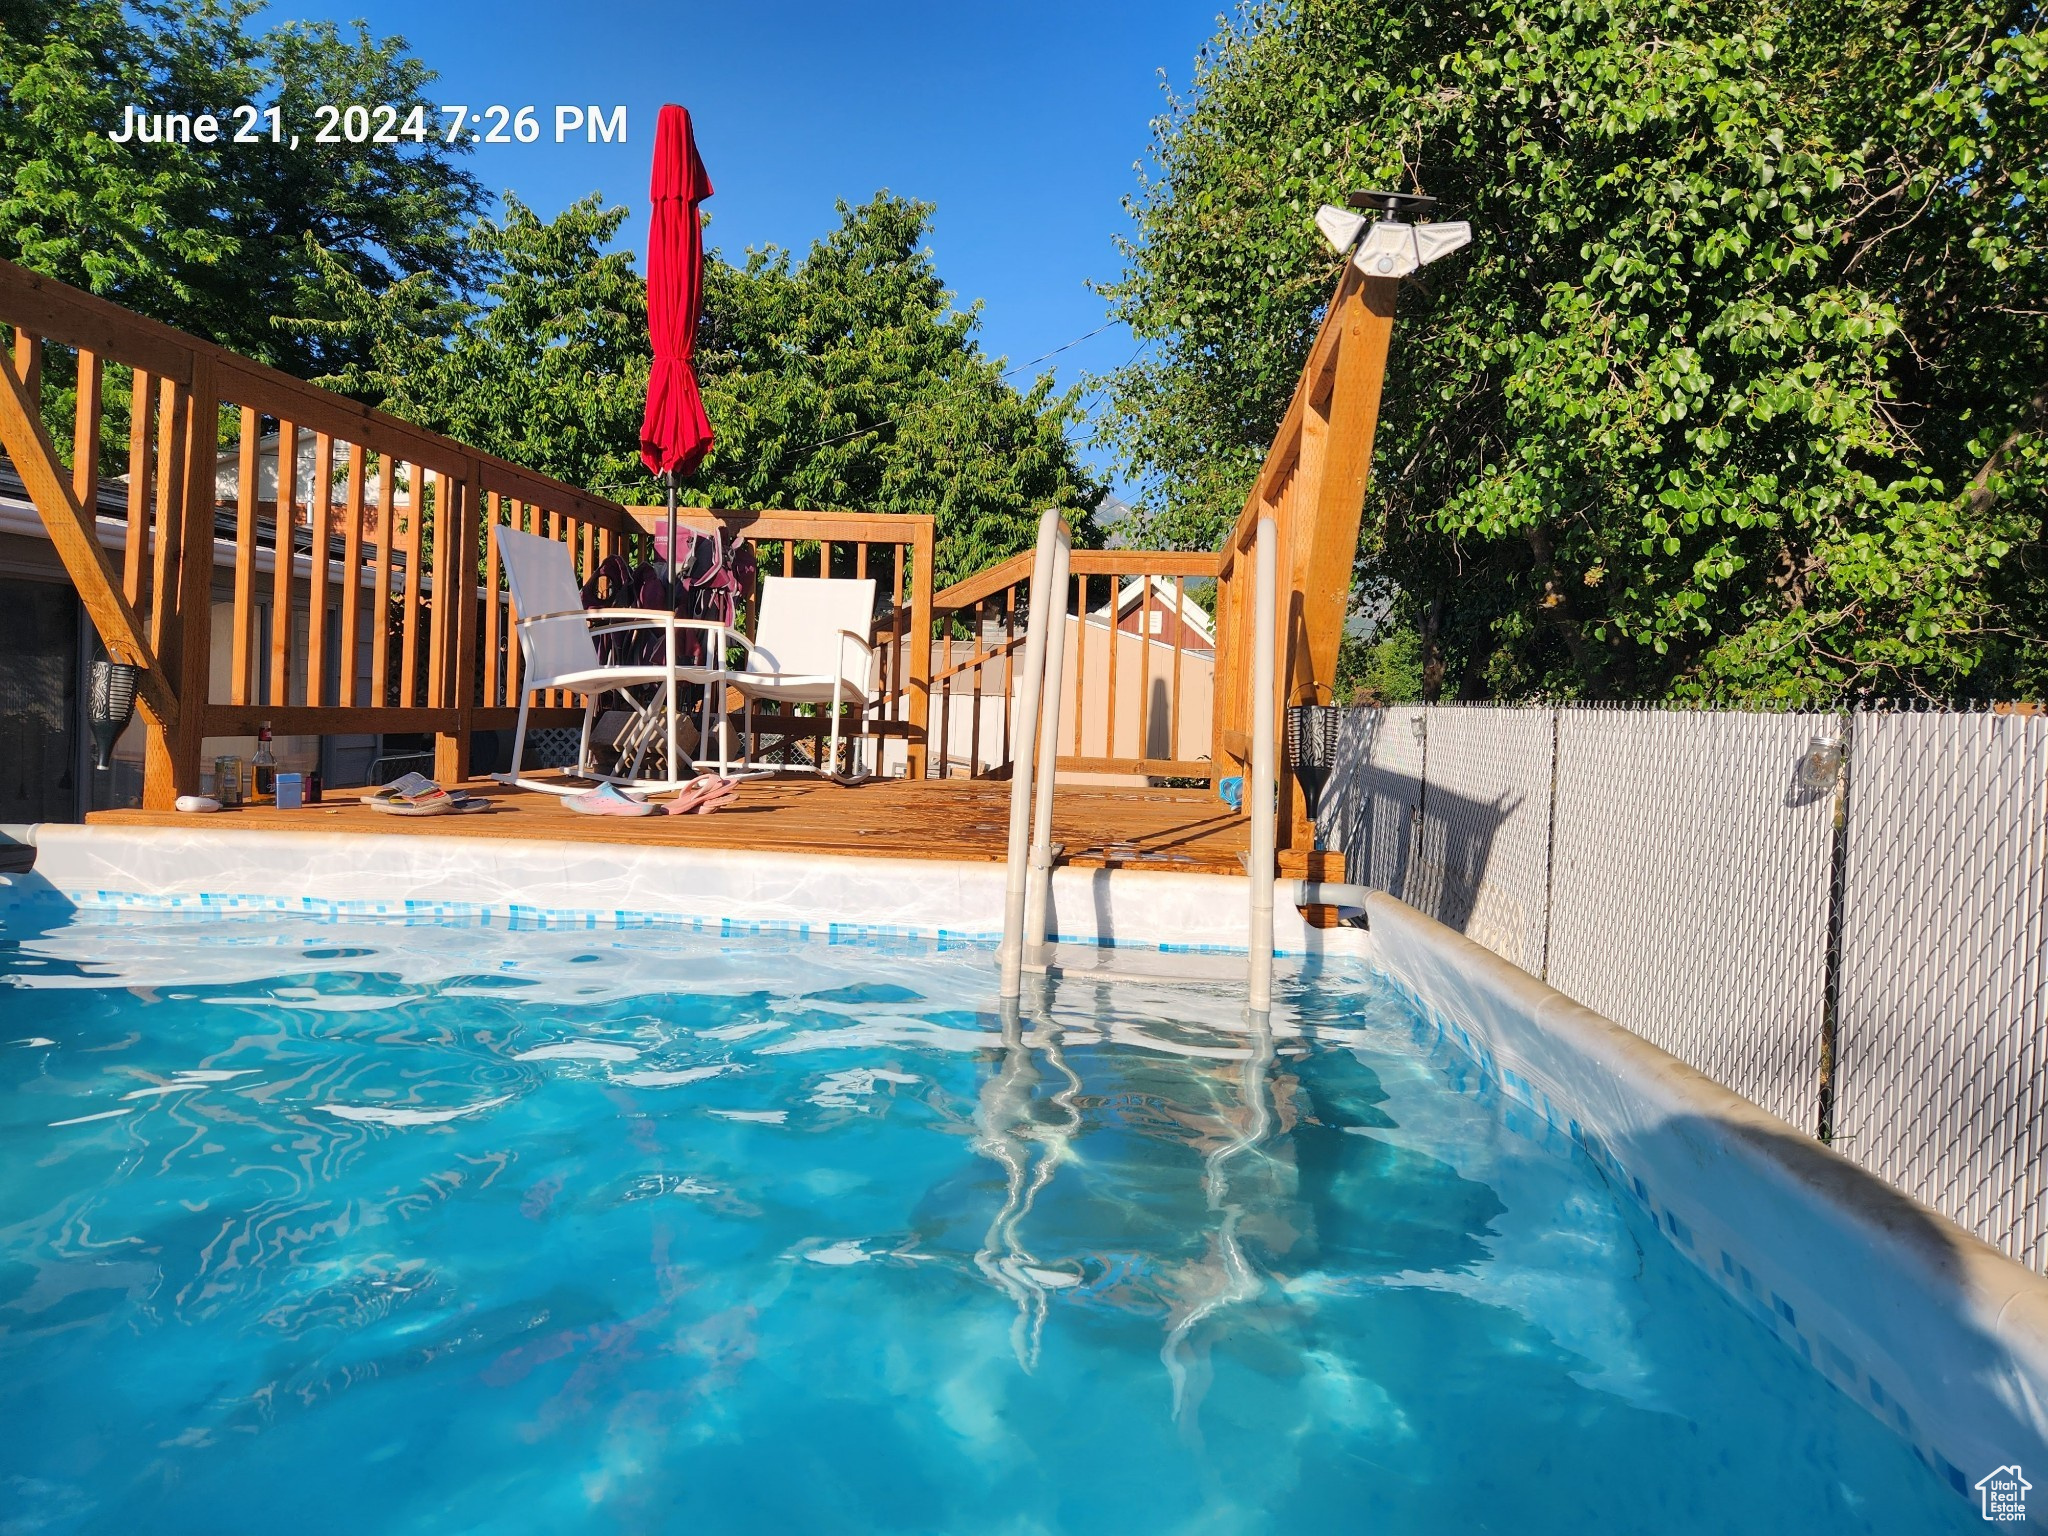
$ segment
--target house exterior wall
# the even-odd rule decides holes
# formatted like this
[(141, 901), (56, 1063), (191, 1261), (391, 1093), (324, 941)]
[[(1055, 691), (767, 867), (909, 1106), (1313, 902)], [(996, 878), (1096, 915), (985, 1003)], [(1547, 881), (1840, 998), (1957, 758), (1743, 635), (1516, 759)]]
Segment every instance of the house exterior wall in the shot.
[[(1189, 648), (1201, 640), (1189, 630), (1181, 654), (1178, 729), (1169, 720), (1173, 698), (1174, 650), (1171, 637), (1147, 639), (1135, 627), (1144, 621), (1135, 607), (1114, 635), (1101, 611), (1085, 621), (1069, 615), (1063, 647), (1060, 703), (1062, 756), (1203, 760), (1210, 754), (1214, 663), (1209, 651)], [(942, 755), (955, 775), (991, 771), (1009, 760), (1004, 724), (1015, 702), (1006, 690), (1004, 662), (999, 658), (953, 677), (950, 700), (936, 687), (929, 715), (934, 772)], [(1135, 775), (1076, 774), (1073, 782), (1145, 783)], [(1108, 691), (1112, 642), (1116, 666), (1114, 709)], [(933, 672), (941, 672), (947, 664), (941, 648), (934, 647)], [(885, 754), (884, 763), (900, 762), (901, 752)], [(977, 670), (980, 674), (980, 698), (975, 697)], [(953, 665), (961, 660), (957, 641)]]
[[(33, 506), (9, 497), (0, 500), (0, 579), (16, 578), (70, 588), (69, 576), (45, 535)], [(324, 771), (336, 785), (360, 782), (378, 748), (376, 735), (278, 736), (272, 748), (283, 771)], [(115, 745), (110, 772), (89, 774), (80, 804), (65, 815), (140, 803), (145, 728), (138, 715)], [(233, 558), (231, 546), (217, 542), (211, 613), (209, 699), (222, 703), (231, 697), (233, 649)], [(308, 579), (294, 582), (292, 672), (287, 685), (288, 702), (303, 705), (306, 695)], [(269, 627), (271, 579), (266, 555), (257, 573), (256, 621), (257, 697), (269, 698)], [(205, 737), (203, 786), (210, 787), (212, 758), (229, 754), (249, 759), (256, 749), (255, 736)], [(63, 638), (82, 679), (94, 644), (88, 627), (78, 627)], [(340, 582), (330, 582), (327, 615), (330, 656), (338, 656)], [(125, 546), (125, 529), (103, 511), (100, 532), (107, 549), (117, 557)], [(358, 692), (367, 697), (371, 644), (366, 636), (359, 642), (356, 669)], [(0, 651), (0, 666), (10, 665), (9, 656)], [(336, 674), (327, 679), (331, 696)]]

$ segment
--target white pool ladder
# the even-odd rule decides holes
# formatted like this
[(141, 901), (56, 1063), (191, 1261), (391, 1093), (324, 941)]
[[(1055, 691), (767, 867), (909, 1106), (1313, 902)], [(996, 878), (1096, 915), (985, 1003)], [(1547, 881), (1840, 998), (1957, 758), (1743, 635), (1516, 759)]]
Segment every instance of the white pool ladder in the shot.
[[(1058, 510), (1047, 510), (1041, 517), (1030, 589), (1024, 665), (1019, 681), (1008, 834), (1004, 929), (1000, 953), (1002, 1001), (1019, 999), (1025, 965), (1045, 965), (1052, 862), (1058, 851), (1051, 842), (1051, 823), (1061, 705), (1067, 590), (1070, 572), (1071, 538)], [(1045, 703), (1049, 678), (1051, 704)]]
[[(1057, 511), (1047, 511), (1041, 518), (1031, 582), (1023, 669), (1019, 679), (1008, 832), (1000, 997), (1005, 1002), (1019, 999), (1025, 969), (1045, 970), (1052, 955), (1047, 939), (1052, 867), (1059, 850), (1051, 841), (1071, 539)], [(1271, 1009), (1276, 868), (1276, 651), (1278, 536), (1274, 519), (1262, 517), (1257, 529), (1251, 759), (1245, 792), (1250, 814), (1248, 1007), (1253, 1014), (1266, 1015)]]

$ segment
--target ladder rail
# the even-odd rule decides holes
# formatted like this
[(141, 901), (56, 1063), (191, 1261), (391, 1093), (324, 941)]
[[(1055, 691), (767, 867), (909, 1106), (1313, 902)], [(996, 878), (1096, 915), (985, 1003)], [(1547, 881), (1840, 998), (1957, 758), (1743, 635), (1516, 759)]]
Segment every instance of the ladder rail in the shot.
[[(1049, 964), (1051, 947), (1048, 935), (1053, 862), (1061, 848), (1052, 842), (1052, 814), (1064, 690), (1064, 645), (1067, 628), (1066, 601), (1070, 576), (1071, 545), (1063, 527), (1055, 546), (1050, 586), (1052, 601), (1042, 673), (1050, 689), (1049, 702), (1042, 703), (1023, 946), (1024, 966), (1041, 971)], [(1076, 669), (1082, 661), (1077, 644)], [(1079, 623), (1087, 623), (1083, 612)]]
[[(1030, 835), (1032, 831), (1034, 770), (1044, 682), (1047, 633), (1053, 607), (1052, 578), (1058, 551), (1071, 543), (1060, 512), (1049, 508), (1040, 519), (1031, 581), (1024, 662), (1018, 686), (1007, 843), (1004, 926), (1000, 952), (1000, 999), (1008, 1003), (1021, 996)], [(1065, 606), (1063, 592), (1056, 606), (1063, 621)]]
[(1270, 515), (1259, 518), (1256, 547), (1253, 699), (1252, 703), (1250, 779), (1245, 788), (1251, 816), (1248, 870), (1250, 884), (1248, 1003), (1251, 1014), (1266, 1015), (1271, 1009), (1276, 856), (1275, 700), (1278, 539), (1276, 522)]

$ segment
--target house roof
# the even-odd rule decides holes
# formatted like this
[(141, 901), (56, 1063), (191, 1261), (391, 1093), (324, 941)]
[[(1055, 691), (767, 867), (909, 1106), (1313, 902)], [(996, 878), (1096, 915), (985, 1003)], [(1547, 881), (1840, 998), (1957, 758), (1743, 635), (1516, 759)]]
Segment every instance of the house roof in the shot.
[[(1116, 615), (1119, 620), (1141, 605), (1148, 587), (1157, 591), (1159, 608), (1172, 612), (1176, 605), (1176, 587), (1169, 579), (1148, 575), (1131, 579), (1119, 590), (1116, 600)], [(1178, 593), (1178, 611), (1182, 621), (1208, 644), (1213, 645), (1213, 629), (1209, 613), (1185, 592), (1185, 583), (1181, 583)], [(1108, 606), (1106, 602), (1090, 616), (1103, 614)]]

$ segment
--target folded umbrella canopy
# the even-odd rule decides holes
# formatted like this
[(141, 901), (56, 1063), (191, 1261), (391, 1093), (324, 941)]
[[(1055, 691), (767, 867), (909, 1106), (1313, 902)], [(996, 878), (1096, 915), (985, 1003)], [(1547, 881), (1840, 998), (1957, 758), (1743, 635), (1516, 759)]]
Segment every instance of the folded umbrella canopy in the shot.
[(690, 116), (683, 107), (667, 103), (659, 112), (650, 189), (648, 277), (648, 309), (653, 358), (640, 441), (641, 457), (650, 472), (664, 476), (668, 491), (667, 537), (663, 552), (670, 571), (671, 600), (674, 596), (675, 476), (693, 473), (713, 443), (713, 430), (704, 409), (691, 358), (703, 292), (703, 241), (697, 204), (714, 192), (696, 147)]

